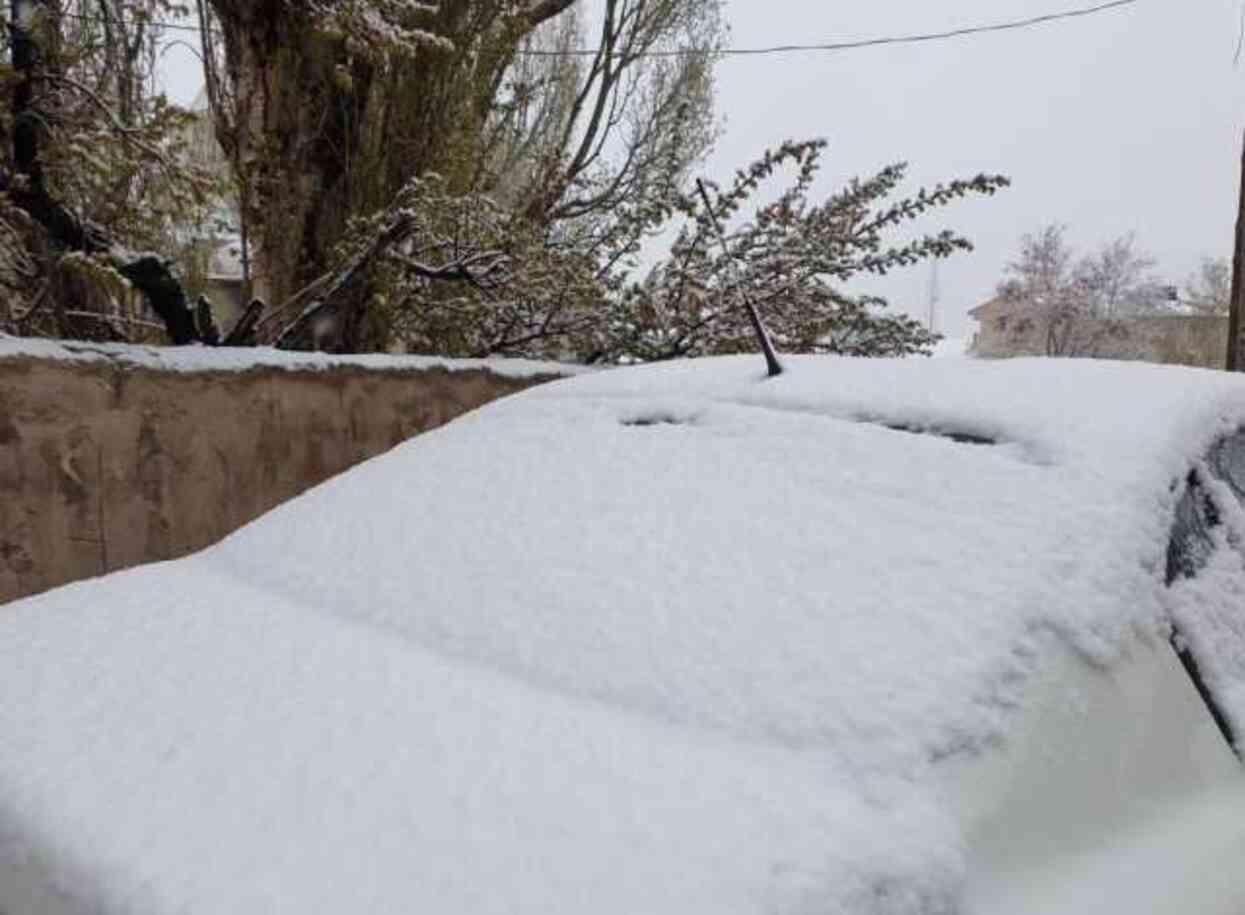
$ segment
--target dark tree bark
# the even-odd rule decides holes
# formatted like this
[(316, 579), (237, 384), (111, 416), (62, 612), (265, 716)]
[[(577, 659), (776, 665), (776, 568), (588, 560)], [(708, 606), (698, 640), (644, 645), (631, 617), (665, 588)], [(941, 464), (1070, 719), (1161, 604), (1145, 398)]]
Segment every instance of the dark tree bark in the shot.
[(195, 314), (197, 330), (200, 337), (207, 345), (218, 346), (221, 342), (221, 335), (219, 327), (216, 323), (210, 301), (206, 297), (201, 295), (197, 301)]
[(67, 250), (106, 255), (122, 275), (141, 291), (163, 322), (172, 343), (180, 345), (201, 340), (191, 307), (170, 262), (152, 253), (134, 254), (119, 247), (100, 227), (89, 224), (49, 193), (40, 157), (41, 117), (35, 103), (35, 88), (41, 68), (47, 65), (32, 27), (37, 20), (50, 21), (53, 11), (47, 0), (10, 0), (12, 62), (16, 77), (12, 100), (15, 176), (0, 174), (0, 190), (42, 227), (55, 245)]
[(322, 320), (334, 324), (332, 336), (343, 341), (349, 351), (350, 339), (358, 334), (361, 315), (359, 304), (363, 297), (361, 288), (367, 268), (388, 249), (400, 243), (412, 233), (413, 221), (409, 215), (400, 215), (381, 231), (336, 274), (329, 279), (324, 288), (280, 335), (275, 344), (280, 349), (323, 349), (317, 327)]
[(1240, 199), (1237, 218), (1229, 312), (1229, 328), (1225, 370), (1232, 372), (1245, 371), (1245, 347), (1242, 340), (1242, 313), (1245, 309), (1245, 145), (1243, 145), (1241, 173)]
[[(332, 5), (305, 0), (197, 0), (204, 38), (208, 88), (217, 135), (242, 187), (242, 208), (255, 270), (255, 293), (278, 309), (319, 278), (336, 270), (336, 249), (354, 216), (368, 216), (385, 206), (413, 176), (431, 171), (451, 177), (473, 172), (472, 148), (488, 117), (501, 78), (526, 32), (573, 7), (580, 0), (447, 0), (415, 18), (422, 30), (448, 40), (452, 45), (428, 45), (409, 55), (379, 47), (362, 54), (345, 39), (316, 26), (317, 11)], [(333, 292), (332, 303), (319, 302), (319, 318), (336, 313), (334, 349), (350, 348), (365, 300), (345, 301), (368, 291), (359, 277)], [(284, 346), (323, 344), (304, 320), (295, 332), (283, 335)]]
[(242, 215), (248, 231), (248, 255), (254, 263), (254, 293), (277, 306), (331, 267), (331, 254), (352, 214), (361, 178), (350, 169), (364, 147), (363, 132), (373, 117), (375, 69), (364, 55), (349, 55), (343, 43), (318, 33), (309, 3), (260, 3), (253, 0), (212, 0), (199, 8), (206, 29), (215, 29), (208, 7), (218, 16), (219, 31), (208, 31), (208, 79), (217, 137), (243, 185)]
[(526, 17), (532, 28), (536, 27), (557, 16), (574, 5), (577, 0), (541, 0), (532, 5), (526, 13)]
[(265, 303), (259, 299), (252, 299), (247, 308), (220, 344), (224, 347), (244, 347), (257, 345), (256, 330), (260, 320), (266, 309)]

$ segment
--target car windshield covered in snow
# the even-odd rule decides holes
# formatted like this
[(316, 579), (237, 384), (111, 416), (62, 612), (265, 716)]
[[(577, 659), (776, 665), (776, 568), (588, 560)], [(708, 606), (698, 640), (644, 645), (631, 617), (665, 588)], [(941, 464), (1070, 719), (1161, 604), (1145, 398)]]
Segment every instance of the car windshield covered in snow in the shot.
[(1232, 743), (1245, 729), (1245, 380), (1196, 370), (1067, 361), (882, 361), (794, 357), (782, 377), (767, 380), (755, 359), (723, 358), (587, 374), (497, 402), (329, 481), (196, 556), (62, 588), (0, 611), (0, 913), (410, 912), (635, 915), (1093, 911), (1108, 896), (1119, 912), (1244, 911), (1245, 787)]

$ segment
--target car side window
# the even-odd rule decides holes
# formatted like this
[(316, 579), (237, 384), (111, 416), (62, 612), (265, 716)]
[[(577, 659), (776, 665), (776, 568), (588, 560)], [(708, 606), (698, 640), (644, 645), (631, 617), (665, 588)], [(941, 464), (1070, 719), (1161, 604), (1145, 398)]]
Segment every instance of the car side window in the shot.
[(1231, 488), (1239, 503), (1245, 508), (1245, 427), (1232, 435), (1220, 439), (1210, 450), (1207, 463), (1213, 475)]
[[(1179, 578), (1193, 578), (1207, 564), (1214, 548), (1213, 529), (1222, 522), (1220, 506), (1216, 505), (1198, 469), (1188, 474), (1181, 499), (1177, 506), (1167, 554), (1167, 584), (1171, 585)], [(1214, 479), (1227, 485), (1240, 505), (1245, 510), (1245, 427), (1218, 440), (1207, 453), (1206, 468)]]
[[(1208, 563), (1215, 549), (1213, 530), (1222, 523), (1222, 508), (1212, 496), (1200, 470), (1192, 470), (1186, 479), (1183, 493), (1177, 505), (1167, 551), (1166, 582), (1169, 587), (1181, 578), (1194, 578)], [(1245, 427), (1218, 440), (1207, 453), (1205, 467), (1213, 479), (1226, 485), (1240, 505), (1245, 510)], [(1224, 737), (1234, 749), (1238, 744), (1229, 719), (1203, 678), (1197, 657), (1176, 625), (1173, 630), (1172, 645)]]

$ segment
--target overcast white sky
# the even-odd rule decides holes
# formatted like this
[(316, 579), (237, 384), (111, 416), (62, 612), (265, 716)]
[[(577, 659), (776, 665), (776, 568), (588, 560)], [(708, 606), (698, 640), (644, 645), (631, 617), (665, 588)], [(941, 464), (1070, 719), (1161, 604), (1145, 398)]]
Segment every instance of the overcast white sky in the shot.
[[(781, 139), (823, 136), (831, 141), (823, 189), (896, 160), (909, 160), (913, 187), (985, 171), (1009, 174), (1016, 184), (997, 198), (961, 203), (933, 218), (972, 237), (979, 249), (942, 264), (943, 329), (954, 337), (972, 332), (965, 311), (989, 297), (1021, 234), (1049, 222), (1067, 223), (1073, 243), (1086, 249), (1130, 230), (1159, 261), (1159, 273), (1170, 283), (1182, 282), (1204, 256), (1231, 253), (1242, 130), (1245, 126), (1245, 64), (1233, 67), (1243, 0), (1142, 0), (1132, 7), (1023, 31), (986, 35), (932, 44), (852, 51), (727, 59), (719, 66), (719, 106), (726, 131), (706, 171), (723, 178)], [(1092, 5), (1090, 0), (725, 0), (734, 45), (751, 47), (903, 34), (994, 22)], [(913, 268), (875, 287), (902, 309), (925, 315), (929, 269)], [(169, 91), (178, 101), (189, 102), (201, 80), (195, 58), (175, 48), (169, 52)]]

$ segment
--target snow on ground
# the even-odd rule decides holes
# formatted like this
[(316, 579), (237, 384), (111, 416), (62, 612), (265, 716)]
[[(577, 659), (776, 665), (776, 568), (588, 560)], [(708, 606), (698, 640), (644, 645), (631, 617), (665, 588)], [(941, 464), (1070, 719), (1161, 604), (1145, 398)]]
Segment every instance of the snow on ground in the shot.
[[(726, 358), (585, 375), (492, 404), (326, 483), (195, 557), (75, 585), (3, 608), (0, 621), (0, 912), (43, 898), (49, 912), (153, 913), (340, 911), (494, 913), (906, 913), (955, 911), (964, 883), (964, 839), (936, 773), (939, 759), (976, 753), (1005, 735), (1055, 632), (1096, 663), (1111, 665), (1138, 632), (1164, 635), (1163, 557), (1178, 481), (1216, 435), (1245, 421), (1245, 379), (1197, 370), (1068, 361), (853, 360), (790, 357), (788, 374), (766, 381), (757, 358)], [(996, 444), (967, 444), (939, 433), (991, 438)]]
[(481, 359), (452, 359), (437, 357), (376, 354), (344, 356), (323, 353), (289, 352), (267, 347), (207, 347), (199, 345), (175, 347), (21, 338), (0, 333), (0, 359), (25, 357), (83, 362), (113, 362), (132, 367), (181, 372), (238, 372), (261, 369), (278, 369), (310, 371), (353, 367), (373, 371), (407, 371), (439, 368), (451, 371), (486, 370), (506, 377), (530, 377), (538, 375), (568, 376), (584, 373), (583, 366), (518, 359), (497, 358)]
[(967, 356), (970, 340), (963, 338), (951, 338), (947, 337), (940, 340), (934, 347), (932, 354), (932, 358), (961, 358)]

